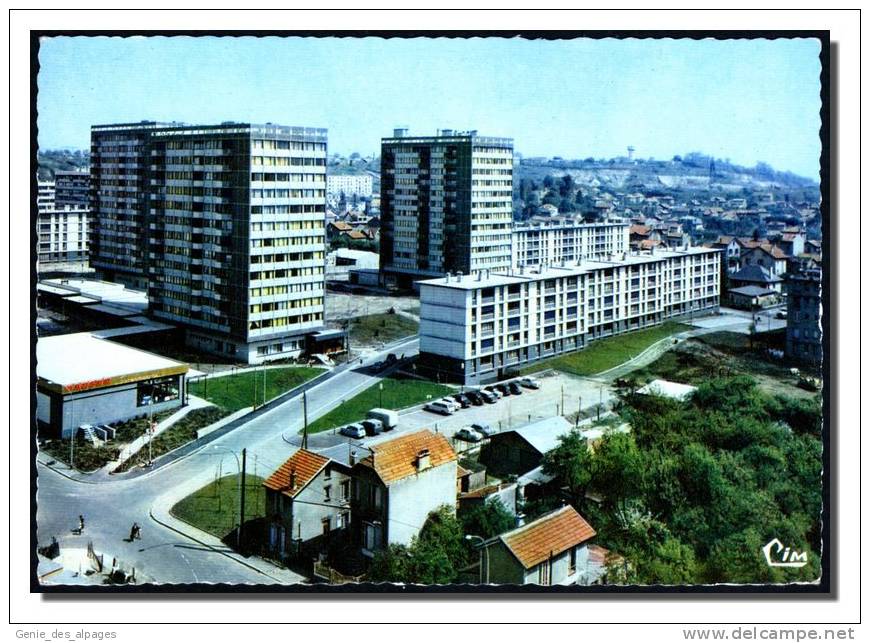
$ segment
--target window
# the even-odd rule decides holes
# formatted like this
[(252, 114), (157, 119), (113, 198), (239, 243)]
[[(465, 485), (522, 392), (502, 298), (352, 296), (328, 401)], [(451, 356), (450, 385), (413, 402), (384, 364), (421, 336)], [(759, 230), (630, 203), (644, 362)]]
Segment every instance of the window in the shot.
[(324, 488), (324, 493), (326, 502), (331, 500), (331, 486), (327, 484)]
[(323, 536), (328, 536), (330, 532), (330, 519), (331, 518), (327, 517), (323, 519), (322, 520), (322, 532)]
[(382, 528), (380, 524), (366, 522), (363, 529), (364, 539), (364, 548), (370, 551), (374, 551), (380, 548), (381, 542), (381, 530)]
[(341, 500), (347, 500), (349, 496), (349, 488), (350, 482), (347, 480), (340, 482), (341, 496)]

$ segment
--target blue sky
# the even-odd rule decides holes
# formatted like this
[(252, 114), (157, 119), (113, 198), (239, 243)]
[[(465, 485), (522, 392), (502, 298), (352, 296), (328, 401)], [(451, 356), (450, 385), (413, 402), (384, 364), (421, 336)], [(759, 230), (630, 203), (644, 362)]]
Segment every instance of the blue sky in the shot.
[(381, 137), (390, 135), (394, 127), (407, 126), (412, 134), (434, 134), (438, 128), (477, 129), (484, 135), (514, 137), (516, 150), (527, 156), (608, 157), (623, 155), (627, 145), (634, 145), (637, 156), (662, 158), (697, 150), (749, 166), (763, 160), (778, 169), (816, 177), (820, 152), (819, 43), (814, 40), (605, 40), (533, 41), (518, 39), (378, 39), (210, 37), (64, 37), (44, 39), (41, 44), (38, 105), (40, 146), (87, 148), (91, 124), (136, 121), (145, 119), (213, 123), (230, 120), (327, 127), (331, 152), (377, 154)]

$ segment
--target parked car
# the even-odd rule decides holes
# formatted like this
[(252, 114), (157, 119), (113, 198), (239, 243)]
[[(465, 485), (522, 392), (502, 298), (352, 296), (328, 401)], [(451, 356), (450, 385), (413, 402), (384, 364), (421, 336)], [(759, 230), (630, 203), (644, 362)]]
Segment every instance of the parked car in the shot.
[(480, 392), (476, 391), (467, 391), (465, 394), (473, 405), (477, 406), (481, 406), (485, 403), (483, 397)]
[(342, 435), (353, 438), (357, 439), (361, 439), (366, 437), (366, 431), (361, 425), (357, 424), (351, 424), (341, 428), (339, 432)]
[(485, 437), (490, 437), (498, 432), (490, 426), (492, 425), (484, 423), (475, 423), (469, 426), (471, 429)]
[(373, 436), (377, 435), (383, 432), (383, 424), (379, 419), (370, 419), (363, 420), (361, 424), (365, 431), (366, 435)]
[(454, 435), (455, 438), (461, 440), (471, 442), (478, 442), (482, 440), (483, 436), (475, 431), (470, 427), (463, 427), (457, 431)]
[(398, 362), (398, 357), (393, 353), (389, 353), (385, 359), (384, 362), (385, 367), (391, 366), (397, 362)]
[(486, 404), (492, 404), (498, 401), (499, 396), (491, 390), (483, 389), (478, 393)]
[(461, 408), (467, 408), (472, 405), (470, 401), (466, 395), (462, 393), (457, 393), (452, 396), (452, 399), (460, 404)]
[(525, 377), (519, 380), (519, 384), (524, 387), (532, 389), (540, 389), (541, 385), (540, 381), (532, 377)]
[(510, 388), (507, 384), (501, 383), (496, 385), (496, 389), (502, 393), (505, 397), (509, 396), (513, 393)]
[(425, 404), (424, 410), (444, 415), (451, 415), (456, 412), (453, 406), (446, 403), (442, 400), (436, 400)]
[(397, 411), (379, 408), (373, 408), (367, 414), (368, 418), (376, 419), (381, 421), (384, 430), (387, 431), (394, 429), (398, 424), (399, 416)]
[(787, 317), (787, 312), (784, 310), (778, 310), (775, 315), (776, 319), (786, 319)]
[(504, 394), (497, 385), (491, 385), (487, 386), (485, 390), (490, 392), (491, 394), (496, 396), (496, 398), (500, 398), (504, 396)]
[(441, 401), (448, 405), (452, 407), (454, 411), (458, 411), (462, 408), (461, 404), (448, 396), (448, 397), (441, 398), (440, 402)]
[(523, 391), (519, 384), (516, 382), (510, 382), (505, 385), (510, 391), (512, 395), (521, 395)]

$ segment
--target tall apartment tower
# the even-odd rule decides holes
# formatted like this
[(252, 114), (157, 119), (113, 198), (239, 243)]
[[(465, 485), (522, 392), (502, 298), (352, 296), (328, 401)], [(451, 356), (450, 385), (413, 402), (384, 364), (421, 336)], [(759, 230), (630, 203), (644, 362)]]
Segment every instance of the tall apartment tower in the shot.
[(511, 265), (513, 139), (478, 136), (477, 131), (457, 132), (443, 130), (435, 137), (409, 137), (405, 129), (396, 129), (392, 138), (382, 139), (381, 164), (381, 217), (380, 268), (383, 285), (409, 288), (417, 280), (442, 276), (448, 273), (469, 274), (486, 270), (508, 270)]
[[(113, 266), (122, 260), (115, 249), (131, 247), (139, 254), (131, 272), (147, 285), (150, 315), (185, 328), (188, 343), (201, 349), (251, 363), (300, 355), (306, 335), (324, 326), (325, 205), (327, 134), (325, 129), (230, 123), (213, 126), (163, 125), (148, 123), (139, 131), (121, 130), (131, 145), (133, 172), (123, 190), (102, 191), (102, 176), (115, 177), (114, 166), (103, 158), (93, 163), (96, 191), (95, 236), (100, 238), (99, 266)], [(104, 130), (96, 127), (93, 149), (99, 152)], [(117, 225), (130, 219), (140, 222), (140, 228)], [(105, 243), (122, 232), (118, 245)]]

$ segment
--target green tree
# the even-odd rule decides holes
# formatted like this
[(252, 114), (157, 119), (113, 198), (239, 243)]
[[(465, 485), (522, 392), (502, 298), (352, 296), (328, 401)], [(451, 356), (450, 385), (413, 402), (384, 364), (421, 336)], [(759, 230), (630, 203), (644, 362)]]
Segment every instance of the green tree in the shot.
[(515, 526), (515, 517), (507, 510), (502, 502), (497, 498), (468, 510), (460, 516), (463, 529), (466, 534), (472, 534), (487, 539), (510, 530)]
[(545, 474), (555, 476), (568, 490), (572, 497), (572, 503), (577, 507), (583, 507), (585, 495), (592, 478), (593, 461), (586, 438), (578, 431), (572, 430), (567, 434), (560, 437), (558, 446), (544, 454), (542, 461), (542, 469)]
[(386, 548), (376, 552), (373, 558), (368, 574), (368, 580), (375, 582), (406, 582), (409, 577), (409, 570), (411, 558), (408, 548), (400, 544), (391, 544)]
[(592, 485), (606, 495), (604, 505), (612, 508), (625, 509), (624, 503), (629, 499), (636, 497), (642, 489), (643, 461), (634, 439), (630, 434), (613, 432), (605, 435), (596, 448), (593, 456)]

